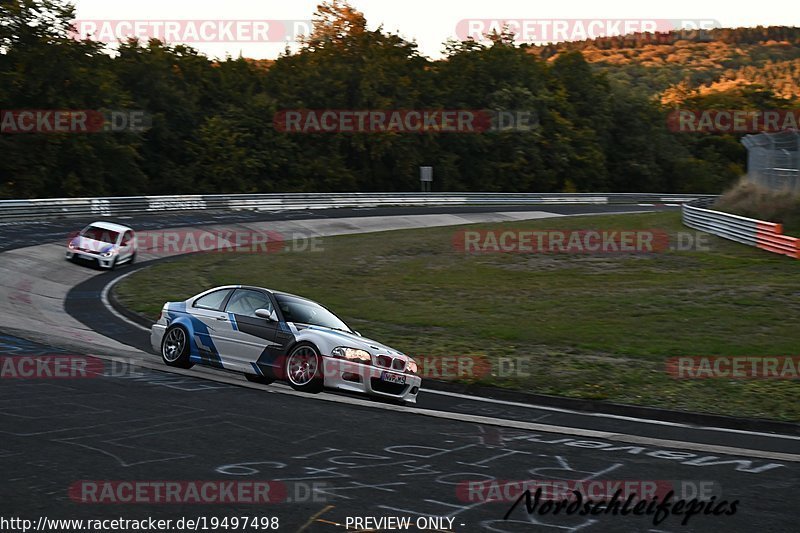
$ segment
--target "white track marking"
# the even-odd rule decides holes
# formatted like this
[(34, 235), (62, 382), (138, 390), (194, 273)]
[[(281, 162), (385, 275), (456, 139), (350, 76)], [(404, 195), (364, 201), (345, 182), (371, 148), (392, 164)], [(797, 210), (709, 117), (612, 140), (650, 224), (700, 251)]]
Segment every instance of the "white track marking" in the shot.
[[(143, 360), (135, 362), (142, 367), (170, 373), (174, 373), (247, 388), (262, 390), (266, 392), (299, 397), (311, 401), (325, 401), (417, 415), (449, 420), (523, 430), (602, 439), (611, 441), (642, 445), (738, 456), (794, 462), (800, 462), (800, 454), (795, 454), (665, 439), (654, 438), (606, 431), (593, 430), (527, 422), (513, 420), (408, 407), (378, 403), (373, 400), (342, 396), (328, 393), (312, 394), (298, 392), (286, 386), (262, 385), (249, 382), (235, 375), (217, 371), (213, 372), (201, 372), (173, 368)], [(111, 360), (118, 358), (109, 356), (90, 354), (95, 357)]]
[(110, 312), (118, 318), (139, 329), (150, 332), (151, 330), (129, 319), (115, 310), (108, 299), (108, 295), (110, 291), (115, 285), (115, 284), (138, 271), (138, 270), (133, 270), (125, 274), (114, 279), (104, 287), (101, 293), (101, 301), (106, 308)]

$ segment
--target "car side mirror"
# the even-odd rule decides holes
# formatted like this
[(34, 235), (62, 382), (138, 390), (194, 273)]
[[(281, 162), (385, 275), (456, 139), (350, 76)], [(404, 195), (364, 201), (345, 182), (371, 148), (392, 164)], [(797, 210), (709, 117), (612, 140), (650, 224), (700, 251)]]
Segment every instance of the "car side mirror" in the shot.
[(260, 308), (255, 311), (255, 315), (258, 317), (263, 318), (271, 322), (276, 322), (277, 320), (273, 312), (266, 309)]

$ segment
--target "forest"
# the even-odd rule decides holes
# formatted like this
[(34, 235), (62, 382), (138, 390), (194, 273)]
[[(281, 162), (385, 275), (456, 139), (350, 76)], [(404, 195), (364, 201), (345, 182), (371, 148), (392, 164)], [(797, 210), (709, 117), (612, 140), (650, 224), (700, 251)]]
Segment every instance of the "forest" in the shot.
[[(444, 57), (435, 60), (421, 55), (415, 44), (381, 28), (369, 29), (364, 15), (344, 2), (323, 3), (316, 9), (313, 30), (296, 50), (269, 61), (235, 57), (214, 60), (185, 45), (131, 40), (107, 49), (104, 44), (70, 36), (74, 7), (66, 0), (4, 0), (0, 5), (0, 111), (27, 110), (134, 110), (148, 114), (147, 128), (103, 133), (0, 133), (0, 198), (12, 198), (315, 191), (419, 191), (419, 166), (434, 166), (434, 191), (572, 192), (720, 192), (746, 171), (746, 153), (738, 135), (674, 133), (667, 128), (667, 115), (674, 109), (791, 109), (797, 104), (798, 28), (714, 29), (701, 40), (688, 41), (666, 35), (659, 39), (624, 39), (534, 47), (516, 43), (512, 34), (502, 32), (485, 41), (446, 41)], [(536, 128), (468, 134), (440, 132), (292, 133), (275, 128), (274, 117), (289, 110), (328, 110), (526, 110), (536, 115)], [(734, 61), (718, 48), (737, 46), (753, 52)], [(717, 50), (716, 61), (693, 64), (691, 58), (708, 58), (708, 50)]]

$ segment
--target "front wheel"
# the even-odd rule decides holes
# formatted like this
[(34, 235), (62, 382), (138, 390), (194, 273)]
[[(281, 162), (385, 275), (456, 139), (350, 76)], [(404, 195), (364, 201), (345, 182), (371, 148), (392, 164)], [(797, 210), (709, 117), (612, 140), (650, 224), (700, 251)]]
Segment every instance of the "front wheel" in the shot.
[(322, 357), (314, 346), (308, 343), (301, 343), (293, 348), (286, 360), (285, 367), (285, 375), (290, 385), (294, 390), (311, 393), (318, 393), (322, 391), (324, 386), (322, 363)]
[(194, 365), (189, 361), (189, 345), (187, 332), (181, 326), (175, 326), (166, 330), (162, 342), (161, 353), (163, 362), (169, 366), (181, 368), (189, 368)]

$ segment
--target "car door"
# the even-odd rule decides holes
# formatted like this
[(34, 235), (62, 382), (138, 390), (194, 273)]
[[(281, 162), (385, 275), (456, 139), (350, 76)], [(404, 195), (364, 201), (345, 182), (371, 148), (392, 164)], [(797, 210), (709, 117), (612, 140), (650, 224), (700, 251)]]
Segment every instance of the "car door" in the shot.
[(227, 367), (225, 363), (233, 349), (228, 341), (232, 327), (228, 314), (224, 312), (225, 305), (234, 290), (227, 288), (210, 292), (195, 299), (188, 310), (192, 317), (193, 340), (198, 352), (201, 363), (219, 368)]
[(230, 338), (226, 344), (230, 346), (230, 362), (243, 371), (252, 373), (255, 369), (254, 365), (259, 359), (266, 349), (277, 346), (276, 338), (279, 325), (277, 320), (269, 320), (255, 315), (255, 311), (259, 309), (267, 309), (276, 317), (272, 300), (267, 292), (262, 290), (246, 288), (237, 288), (229, 299), (225, 309), (232, 326), (229, 332)]
[(132, 232), (128, 229), (120, 238), (119, 250), (118, 257), (118, 261), (127, 261), (133, 253), (133, 245), (134, 241)]

